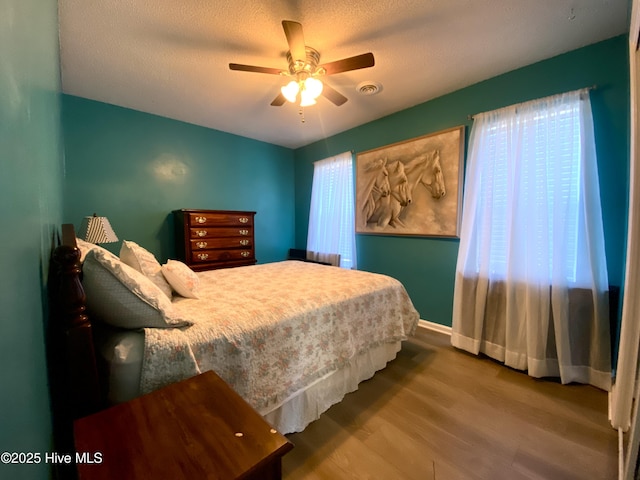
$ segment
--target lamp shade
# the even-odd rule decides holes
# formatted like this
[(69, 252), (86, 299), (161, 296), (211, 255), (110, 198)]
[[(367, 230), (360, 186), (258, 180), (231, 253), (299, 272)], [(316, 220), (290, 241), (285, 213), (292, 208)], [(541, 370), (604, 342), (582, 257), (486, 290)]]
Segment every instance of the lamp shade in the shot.
[(292, 80), (285, 86), (281, 87), (281, 93), (289, 102), (294, 103), (299, 102), (299, 106), (304, 107), (314, 105), (318, 96), (322, 93), (323, 87), (323, 83), (318, 79), (311, 77), (301, 77), (299, 73), (297, 80)]
[(300, 105), (301, 107), (305, 107), (313, 105), (317, 103), (314, 97), (306, 90), (302, 90), (300, 93)]
[(287, 85), (282, 87), (281, 90), (282, 93), (288, 101), (294, 103), (296, 102), (296, 98), (300, 89), (299, 84), (295, 81), (290, 81)]
[(308, 77), (304, 82), (305, 89), (313, 99), (317, 99), (322, 92), (323, 88), (323, 83), (319, 80), (312, 77)]
[(105, 217), (99, 217), (94, 214), (93, 216), (87, 216), (83, 218), (78, 235), (78, 237), (88, 242), (96, 244), (101, 243), (110, 243), (117, 242), (118, 238), (111, 226), (109, 220)]

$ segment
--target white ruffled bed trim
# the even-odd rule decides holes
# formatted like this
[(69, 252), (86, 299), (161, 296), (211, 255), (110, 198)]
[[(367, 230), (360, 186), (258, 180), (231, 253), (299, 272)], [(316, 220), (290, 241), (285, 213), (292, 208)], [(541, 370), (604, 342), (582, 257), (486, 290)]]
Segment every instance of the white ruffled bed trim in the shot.
[(376, 371), (383, 369), (389, 361), (394, 360), (401, 347), (401, 341), (381, 345), (353, 358), (350, 363), (341, 369), (332, 373), (291, 397), (280, 406), (269, 412), (261, 412), (264, 418), (275, 428), (280, 432), (284, 434), (303, 431), (307, 425), (318, 418), (333, 405), (340, 402), (346, 394), (357, 390), (359, 383), (372, 377)]

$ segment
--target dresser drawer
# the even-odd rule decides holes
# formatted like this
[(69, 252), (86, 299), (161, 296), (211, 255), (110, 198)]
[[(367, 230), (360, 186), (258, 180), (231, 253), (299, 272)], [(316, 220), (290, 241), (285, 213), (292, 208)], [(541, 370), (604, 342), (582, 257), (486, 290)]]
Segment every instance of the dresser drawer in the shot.
[(222, 262), (232, 260), (250, 260), (254, 258), (254, 253), (253, 249), (239, 249), (235, 250), (209, 250), (193, 251), (191, 254), (191, 261), (195, 263)]
[(252, 238), (248, 237), (247, 238), (241, 237), (215, 238), (209, 238), (205, 237), (203, 238), (190, 240), (191, 247), (191, 251), (195, 251), (209, 249), (218, 249), (241, 248), (247, 249), (253, 247), (253, 243)]
[(192, 227), (190, 230), (190, 238), (194, 239), (213, 238), (243, 237), (249, 238), (253, 238), (253, 227), (217, 227), (219, 228)]
[(253, 217), (240, 212), (236, 213), (232, 212), (217, 213), (211, 212), (201, 212), (199, 213), (189, 213), (188, 216), (189, 225), (193, 227), (202, 226), (253, 226)]

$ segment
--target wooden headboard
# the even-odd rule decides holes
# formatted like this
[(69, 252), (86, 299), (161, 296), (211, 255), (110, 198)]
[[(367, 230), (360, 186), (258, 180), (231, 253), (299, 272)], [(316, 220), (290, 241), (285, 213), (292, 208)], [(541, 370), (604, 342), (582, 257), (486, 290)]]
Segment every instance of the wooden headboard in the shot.
[(54, 431), (57, 443), (66, 450), (72, 450), (73, 445), (72, 428), (73, 420), (100, 410), (104, 405), (99, 379), (91, 324), (86, 313), (86, 299), (81, 280), (80, 252), (77, 247), (74, 227), (70, 224), (64, 224), (61, 231), (62, 235), (60, 243), (54, 250), (51, 257), (48, 288), (49, 294), (49, 320), (47, 344), (48, 360), (50, 376), (50, 389), (54, 422)]

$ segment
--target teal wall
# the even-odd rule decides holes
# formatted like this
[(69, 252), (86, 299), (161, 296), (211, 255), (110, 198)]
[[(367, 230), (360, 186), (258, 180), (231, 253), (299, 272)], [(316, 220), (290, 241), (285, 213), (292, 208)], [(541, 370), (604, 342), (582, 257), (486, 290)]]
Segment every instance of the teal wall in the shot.
[[(57, 3), (53, 0), (2, 0), (0, 8), (0, 214), (5, 224), (0, 230), (0, 267), (3, 273), (0, 280), (0, 452), (51, 452), (51, 425), (44, 342), (46, 299), (46, 280), (52, 241), (60, 223), (62, 212), (62, 154), (60, 136), (60, 82), (59, 77)], [(49, 477), (48, 465), (5, 465), (0, 463), (0, 479), (36, 479)]]
[[(629, 141), (629, 108), (628, 51), (626, 36), (620, 36), (496, 77), (334, 136), (295, 151), (296, 248), (305, 248), (313, 169), (312, 162), (348, 150), (359, 152), (465, 124), (467, 140), (471, 126), (468, 115), (491, 110), (512, 104), (593, 85), (598, 85), (591, 93), (595, 127), (604, 221), (607, 261), (610, 284), (620, 285), (623, 279), (629, 169), (628, 161)], [(454, 277), (459, 241), (452, 239), (357, 235), (358, 268), (392, 275), (404, 283), (423, 319), (450, 326), (451, 322)]]
[[(64, 221), (79, 226), (82, 217), (94, 213), (107, 216), (120, 239), (135, 241), (155, 254), (161, 261), (175, 257), (175, 249), (172, 210), (183, 208), (223, 209), (255, 211), (256, 255), (259, 263), (283, 260), (294, 241), (294, 179), (293, 152), (289, 149), (169, 119), (72, 96), (63, 95), (63, 119), (66, 162), (66, 177), (64, 187)], [(119, 243), (107, 247), (115, 251), (119, 250)]]
[[(51, 427), (44, 344), (48, 260), (53, 239), (61, 222), (79, 223), (82, 216), (96, 212), (109, 216), (120, 237), (137, 241), (165, 260), (175, 252), (169, 211), (176, 208), (256, 209), (257, 255), (260, 263), (283, 259), (289, 246), (305, 247), (313, 161), (347, 150), (362, 151), (462, 124), (470, 126), (466, 115), (596, 83), (598, 89), (592, 91), (610, 281), (620, 285), (623, 273), (628, 183), (628, 71), (626, 38), (620, 37), (497, 77), (295, 151), (183, 123), (91, 101), (63, 95), (61, 108), (57, 32), (57, 2), (49, 0), (3, 0), (0, 18), (0, 209), (8, 227), (0, 230), (0, 265), (5, 273), (0, 282), (0, 451), (51, 452)], [(404, 282), (423, 318), (450, 326), (454, 271), (458, 245), (457, 239), (409, 238), (359, 235), (359, 268), (391, 274)], [(30, 466), (0, 466), (0, 478), (47, 478), (50, 470), (42, 464)], [(65, 172), (60, 131), (64, 126)]]

